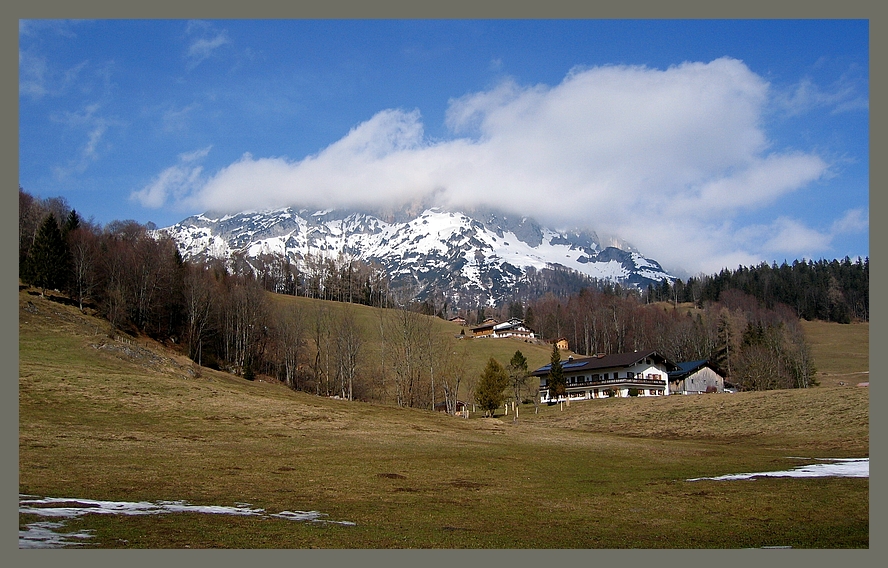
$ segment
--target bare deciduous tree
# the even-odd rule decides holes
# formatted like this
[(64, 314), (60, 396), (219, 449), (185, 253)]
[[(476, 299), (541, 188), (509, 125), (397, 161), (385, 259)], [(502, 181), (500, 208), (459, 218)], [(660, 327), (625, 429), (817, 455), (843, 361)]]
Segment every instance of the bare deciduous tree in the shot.
[(330, 344), (332, 331), (332, 317), (326, 305), (319, 303), (314, 308), (310, 316), (310, 330), (314, 351), (314, 355), (310, 366), (314, 377), (316, 395), (330, 396), (333, 392), (332, 375), (333, 369)]
[(440, 377), (440, 384), (443, 391), (446, 411), (449, 415), (456, 414), (460, 386), (464, 384), (467, 375), (466, 360), (466, 342), (459, 342), (454, 346), (448, 342), (442, 344), (439, 354), (440, 359), (439, 366), (441, 370)]
[(342, 311), (338, 322), (336, 338), (338, 365), (340, 380), (340, 395), (349, 400), (354, 400), (355, 382), (360, 362), (360, 355), (363, 342), (363, 333), (358, 324), (353, 309), (348, 307)]
[(263, 340), (268, 337), (265, 323), (268, 308), (265, 293), (253, 279), (244, 279), (231, 287), (221, 310), (223, 345), (223, 353), (233, 371), (238, 375), (249, 374), (254, 370), (252, 366), (264, 348)]
[(97, 268), (99, 248), (98, 230), (88, 226), (81, 226), (68, 234), (68, 244), (71, 255), (71, 267), (72, 271), (70, 282), (71, 294), (78, 304), (79, 309), (83, 311), (85, 302), (92, 299), (92, 295), (97, 286)]
[(203, 339), (208, 326), (210, 325), (214, 298), (214, 286), (213, 277), (206, 268), (200, 265), (188, 265), (185, 270), (183, 285), (185, 330), (185, 337), (188, 347), (189, 358), (201, 365)]
[(396, 401), (399, 406), (420, 406), (422, 399), (420, 395), (422, 388), (423, 363), (427, 342), (426, 327), (428, 317), (412, 311), (405, 307), (389, 311), (387, 335), (389, 339), (387, 352), (388, 364), (394, 375)]
[(306, 331), (303, 311), (295, 305), (288, 305), (280, 308), (275, 312), (275, 342), (283, 373), (284, 382), (293, 389), (301, 388), (297, 383), (297, 369), (305, 350), (305, 335)]

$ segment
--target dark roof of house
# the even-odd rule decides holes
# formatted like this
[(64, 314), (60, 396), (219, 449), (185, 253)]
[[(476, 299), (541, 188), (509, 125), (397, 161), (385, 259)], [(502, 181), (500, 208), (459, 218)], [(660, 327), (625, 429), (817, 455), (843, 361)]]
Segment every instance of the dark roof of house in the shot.
[(699, 361), (682, 362), (677, 364), (677, 369), (673, 370), (668, 373), (669, 381), (675, 381), (680, 380), (694, 373), (704, 367), (708, 366), (707, 360), (697, 360)]
[[(676, 369), (675, 364), (652, 350), (578, 358), (571, 358), (562, 361), (562, 367), (565, 372), (575, 372), (592, 371), (610, 368), (623, 368), (632, 366), (647, 358), (651, 358), (660, 363), (664, 363), (668, 370)], [(550, 363), (532, 372), (531, 376), (547, 376), (551, 368)]]
[(504, 322), (499, 322), (495, 320), (487, 320), (484, 324), (471, 328), (473, 332), (490, 329), (498, 331), (506, 330), (521, 327), (527, 327), (521, 319), (513, 318)]

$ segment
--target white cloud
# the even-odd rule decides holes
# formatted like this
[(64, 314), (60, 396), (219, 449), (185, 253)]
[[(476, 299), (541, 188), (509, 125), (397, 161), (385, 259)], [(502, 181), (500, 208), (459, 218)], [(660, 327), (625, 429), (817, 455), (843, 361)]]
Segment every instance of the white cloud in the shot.
[(764, 113), (772, 100), (768, 83), (737, 60), (724, 58), (707, 63), (687, 63), (662, 70), (643, 67), (613, 66), (573, 69), (559, 85), (522, 86), (508, 79), (490, 90), (451, 100), (445, 121), (455, 137), (435, 143), (425, 140), (419, 111), (383, 110), (317, 154), (298, 160), (245, 157), (209, 176), (202, 185), (181, 184), (178, 193), (160, 187), (140, 193), (153, 207), (177, 193), (185, 206), (203, 210), (239, 210), (292, 205), (327, 207), (389, 205), (432, 193), (441, 205), (456, 207), (490, 206), (531, 216), (556, 228), (582, 227), (622, 237), (665, 264), (695, 272), (729, 260), (755, 261), (763, 251), (803, 247), (803, 242), (824, 242), (822, 232), (810, 230), (795, 221), (779, 220), (767, 229), (767, 238), (749, 238), (730, 221), (741, 212), (756, 211), (826, 175), (828, 164), (816, 154), (774, 151), (762, 126)]
[(866, 93), (866, 87), (850, 76), (846, 76), (827, 88), (820, 87), (810, 77), (805, 77), (785, 92), (778, 94), (775, 98), (777, 102), (789, 116), (797, 116), (819, 108), (831, 108), (833, 114), (852, 111), (866, 111), (869, 107), (869, 102)]
[(45, 96), (61, 96), (70, 91), (73, 86), (84, 87), (78, 83), (81, 73), (87, 66), (88, 62), (84, 61), (69, 69), (58, 71), (51, 67), (46, 57), (39, 55), (27, 50), (19, 50), (19, 96), (27, 96), (33, 99), (39, 99)]
[(179, 157), (180, 161), (184, 163), (188, 163), (196, 161), (205, 158), (209, 153), (213, 146), (207, 146), (207, 147), (190, 152), (180, 154)]
[(71, 91), (73, 86), (81, 90), (85, 86), (80, 79), (81, 73), (88, 65), (87, 61), (80, 62), (68, 69), (60, 69), (57, 62), (40, 53), (44, 46), (43, 38), (54, 36), (70, 39), (76, 38), (74, 31), (76, 27), (89, 23), (89, 20), (79, 20), (43, 19), (41, 20), (19, 20), (19, 94), (36, 100), (46, 96), (61, 96)]
[(832, 228), (832, 233), (836, 235), (868, 232), (869, 226), (868, 212), (861, 209), (847, 210), (842, 217), (833, 223)]
[(43, 96), (47, 93), (47, 65), (46, 58), (39, 56), (27, 51), (19, 51), (19, 90), (20, 96), (29, 96), (35, 98), (39, 98)]
[(82, 151), (83, 158), (92, 160), (97, 159), (98, 155), (97, 148), (107, 130), (108, 126), (105, 121), (99, 121), (89, 133), (87, 142)]
[(200, 108), (200, 104), (194, 103), (179, 109), (170, 109), (164, 112), (162, 118), (164, 132), (170, 132), (181, 131), (185, 129), (187, 125), (187, 120), (193, 111)]
[(188, 153), (181, 154), (177, 164), (164, 170), (149, 184), (141, 189), (131, 193), (130, 199), (137, 201), (144, 207), (153, 208), (158, 208), (162, 206), (170, 199), (179, 200), (198, 187), (202, 180), (201, 175), (203, 167), (195, 163), (207, 156), (211, 148), (211, 146)]
[(90, 22), (90, 20), (78, 19), (39, 19), (27, 20), (23, 19), (19, 21), (19, 35), (25, 37), (36, 37), (43, 33), (55, 34), (63, 37), (72, 38), (77, 37), (73, 30), (78, 26)]
[(214, 52), (223, 46), (230, 43), (226, 30), (217, 31), (212, 25), (206, 22), (196, 21), (190, 21), (187, 27), (187, 34), (199, 33), (202, 35), (190, 43), (186, 52), (189, 68), (197, 67), (201, 63), (212, 56)]
[(704, 213), (718, 213), (729, 212), (742, 208), (762, 206), (772, 203), (782, 195), (796, 190), (808, 183), (818, 179), (826, 173), (827, 164), (817, 156), (795, 152), (781, 155), (772, 155), (751, 161), (744, 169), (730, 172), (726, 175), (703, 185), (698, 192), (685, 197), (690, 199), (679, 207), (673, 207), (675, 214), (681, 214), (684, 208), (693, 208)]
[(813, 251), (826, 249), (829, 245), (831, 237), (828, 233), (815, 230), (807, 227), (797, 220), (785, 217), (780, 217), (767, 227), (763, 227), (752, 235), (752, 245), (757, 241), (762, 241), (761, 248), (776, 255), (785, 254), (791, 257), (810, 257)]
[(81, 130), (86, 139), (75, 157), (68, 161), (66, 165), (53, 167), (53, 172), (58, 179), (64, 179), (72, 174), (85, 172), (90, 165), (101, 158), (103, 143), (106, 151), (110, 145), (105, 141), (105, 137), (110, 127), (121, 125), (120, 121), (104, 116), (100, 112), (102, 108), (100, 104), (94, 103), (85, 106), (82, 110), (75, 112), (67, 111), (50, 116), (51, 120), (64, 125), (73, 130)]

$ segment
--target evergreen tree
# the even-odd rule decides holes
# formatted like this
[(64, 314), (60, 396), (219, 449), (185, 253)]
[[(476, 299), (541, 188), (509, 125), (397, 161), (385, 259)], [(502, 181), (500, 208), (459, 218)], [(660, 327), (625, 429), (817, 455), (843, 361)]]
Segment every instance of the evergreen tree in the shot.
[(79, 216), (76, 211), (72, 209), (68, 216), (62, 229), (62, 234), (63, 238), (67, 237), (70, 233), (79, 228), (81, 224)]
[(525, 311), (524, 322), (528, 327), (532, 328), (536, 325), (535, 316), (534, 312), (531, 307), (527, 307)]
[(491, 356), (485, 369), (481, 375), (480, 379), (475, 389), (475, 400), (484, 411), (487, 416), (491, 415), (498, 407), (502, 405), (505, 399), (504, 391), (509, 385), (509, 376), (501, 364)]
[(37, 232), (27, 260), (25, 272), (22, 276), (25, 281), (41, 289), (41, 294), (45, 294), (46, 289), (58, 289), (65, 285), (68, 273), (68, 250), (57, 222), (54, 215), (50, 213), (44, 220)]
[(561, 357), (556, 343), (554, 344), (550, 362), (551, 363), (547, 382), (549, 395), (550, 399), (555, 399), (566, 394), (566, 382), (561, 361)]

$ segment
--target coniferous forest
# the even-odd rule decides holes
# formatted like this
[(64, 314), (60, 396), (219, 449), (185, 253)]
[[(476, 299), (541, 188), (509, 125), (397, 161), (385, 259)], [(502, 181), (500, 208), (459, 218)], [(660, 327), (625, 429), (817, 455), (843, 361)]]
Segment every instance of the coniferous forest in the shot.
[[(143, 334), (176, 347), (197, 363), (226, 370), (249, 379), (261, 372), (300, 390), (367, 400), (394, 396), (398, 405), (420, 405), (412, 390), (388, 394), (373, 393), (364, 383), (360, 367), (361, 332), (352, 321), (313, 321), (322, 316), (276, 310), (265, 292), (271, 292), (400, 309), (403, 329), (418, 324), (406, 312), (447, 318), (457, 314), (442, 301), (413, 302), (403, 293), (392, 289), (383, 270), (361, 262), (306, 258), (299, 267), (284, 257), (186, 262), (170, 238), (157, 238), (149, 228), (134, 221), (115, 221), (101, 227), (84, 218), (61, 198), (39, 199), (19, 188), (19, 272), (21, 281), (43, 292), (59, 291), (73, 304), (107, 319), (117, 334)], [(673, 361), (707, 360), (740, 389), (801, 388), (814, 384), (815, 369), (799, 325), (799, 319), (849, 323), (869, 320), (869, 260), (845, 258), (841, 260), (797, 261), (738, 268), (638, 289), (571, 276), (557, 267), (529, 272), (526, 283), (511, 301), (501, 306), (479, 306), (477, 311), (460, 314), (471, 324), (486, 318), (520, 317), (545, 340), (567, 338), (572, 351), (579, 354), (614, 353), (637, 349), (656, 349)], [(319, 361), (330, 357), (344, 359), (323, 369)], [(418, 374), (409, 384), (424, 380)], [(393, 376), (388, 384), (402, 384)]]
[(754, 297), (764, 306), (770, 308), (780, 304), (791, 307), (799, 318), (811, 321), (818, 320), (845, 323), (856, 321), (869, 321), (869, 258), (852, 260), (847, 256), (841, 260), (795, 260), (790, 264), (786, 262), (780, 265), (763, 263), (754, 267), (740, 267), (735, 270), (724, 270), (713, 276), (689, 279), (687, 283), (676, 282), (674, 290), (667, 286), (663, 300), (668, 300), (670, 295), (680, 296), (680, 301), (699, 303), (719, 300), (723, 291), (738, 290)]

